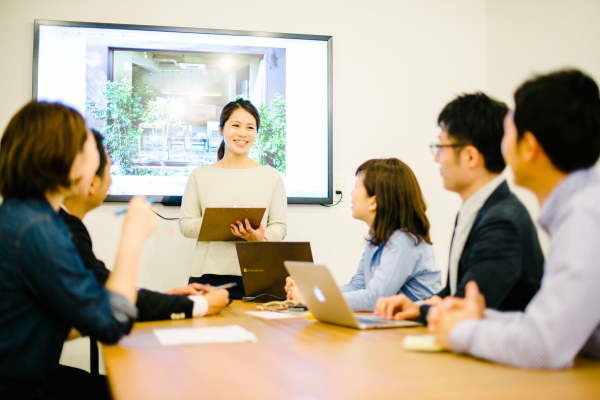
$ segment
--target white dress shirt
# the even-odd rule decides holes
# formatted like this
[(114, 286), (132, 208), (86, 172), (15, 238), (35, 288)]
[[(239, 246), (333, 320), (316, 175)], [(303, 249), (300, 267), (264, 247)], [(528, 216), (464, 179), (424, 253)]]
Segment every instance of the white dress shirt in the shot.
[(451, 246), (449, 268), (449, 275), (451, 295), (454, 296), (457, 290), (458, 270), (459, 263), (465, 244), (478, 213), (489, 197), (505, 180), (502, 173), (480, 189), (468, 199), (463, 204), (460, 208)]
[(203, 295), (191, 295), (187, 297), (194, 302), (192, 313), (192, 317), (201, 317), (205, 315), (208, 311), (209, 306), (207, 301)]

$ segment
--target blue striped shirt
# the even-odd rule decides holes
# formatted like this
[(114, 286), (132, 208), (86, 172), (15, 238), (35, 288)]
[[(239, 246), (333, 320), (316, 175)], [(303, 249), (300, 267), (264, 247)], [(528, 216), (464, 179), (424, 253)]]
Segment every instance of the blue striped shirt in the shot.
[(465, 320), (454, 327), (449, 338), (453, 350), (496, 362), (527, 368), (559, 369), (571, 367), (577, 355), (600, 359), (600, 178), (592, 168), (569, 174), (552, 192), (542, 206), (538, 223), (550, 236), (550, 249), (545, 265), (541, 288), (523, 312), (501, 312), (486, 310), (485, 318), (480, 320)]

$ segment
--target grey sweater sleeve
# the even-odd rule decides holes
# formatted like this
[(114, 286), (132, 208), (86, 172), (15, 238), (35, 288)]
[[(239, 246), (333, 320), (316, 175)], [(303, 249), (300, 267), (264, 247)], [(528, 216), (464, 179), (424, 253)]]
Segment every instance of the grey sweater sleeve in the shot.
[(195, 177), (191, 175), (187, 182), (183, 198), (182, 197), (181, 214), (179, 224), (179, 228), (183, 236), (188, 238), (197, 239), (199, 234), (202, 221), (202, 208), (199, 196)]
[(277, 176), (277, 180), (270, 207), (265, 232), (265, 240), (271, 242), (280, 241), (284, 239), (287, 233), (287, 226), (286, 222), (287, 214), (287, 198), (283, 181), (281, 176), (278, 172)]

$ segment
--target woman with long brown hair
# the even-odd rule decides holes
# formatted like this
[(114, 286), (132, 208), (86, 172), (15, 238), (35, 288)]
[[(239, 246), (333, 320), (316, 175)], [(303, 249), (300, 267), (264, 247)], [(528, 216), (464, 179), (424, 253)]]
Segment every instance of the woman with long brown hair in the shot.
[[(252, 229), (248, 221), (239, 221), (230, 227), (233, 234), (248, 241), (280, 241), (285, 237), (287, 230), (286, 222), (287, 198), (281, 173), (271, 167), (262, 165), (249, 158), (248, 154), (260, 129), (260, 117), (256, 108), (248, 101), (241, 99), (226, 104), (220, 116), (220, 134), (224, 137), (219, 149), (217, 163), (196, 168), (190, 175), (183, 197), (179, 225), (181, 233), (187, 238), (198, 239), (204, 213), (207, 207), (221, 207), (225, 205), (233, 205), (266, 208), (262, 222), (257, 229)], [(234, 281), (237, 285), (229, 290), (231, 299), (240, 299), (245, 295), (235, 245), (231, 242), (206, 242), (198, 241), (191, 268), (189, 283), (194, 282), (216, 286)]]
[[(349, 283), (340, 288), (347, 302), (354, 311), (374, 311), (378, 298), (403, 293), (413, 301), (423, 300), (437, 293), (441, 288), (441, 278), (439, 269), (436, 265), (429, 235), (429, 222), (425, 213), (426, 205), (418, 183), (412, 170), (399, 159), (371, 159), (359, 166), (356, 172), (357, 179), (355, 189), (352, 193), (352, 214), (354, 218), (364, 221), (370, 228), (366, 246), (357, 271)], [(289, 299), (303, 301), (292, 278), (288, 278), (286, 289)]]

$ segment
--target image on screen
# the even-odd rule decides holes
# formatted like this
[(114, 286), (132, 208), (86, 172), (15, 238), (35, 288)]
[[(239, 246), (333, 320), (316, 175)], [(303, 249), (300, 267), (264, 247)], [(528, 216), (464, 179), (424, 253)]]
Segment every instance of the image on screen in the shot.
[(40, 22), (37, 31), (34, 64), (34, 97), (40, 100), (61, 102), (76, 109), (85, 117), (88, 124), (100, 132), (112, 161), (111, 173), (113, 180), (108, 199), (122, 201), (139, 194), (169, 198), (169, 202), (179, 201), (191, 172), (196, 168), (217, 162), (217, 151), (223, 140), (219, 132), (219, 120), (222, 109), (229, 102), (241, 98), (251, 101), (259, 111), (261, 126), (249, 156), (258, 163), (275, 168), (283, 175), (289, 203), (327, 202), (331, 194), (331, 170), (329, 94), (329, 42), (324, 40), (152, 30), (145, 30), (138, 27), (124, 28), (107, 25), (77, 26), (52, 21), (46, 24)]

